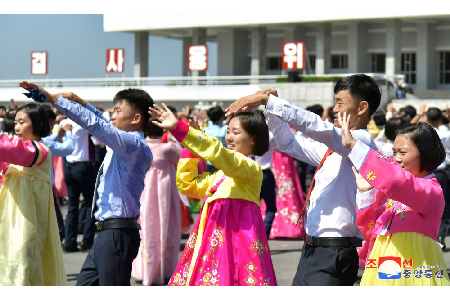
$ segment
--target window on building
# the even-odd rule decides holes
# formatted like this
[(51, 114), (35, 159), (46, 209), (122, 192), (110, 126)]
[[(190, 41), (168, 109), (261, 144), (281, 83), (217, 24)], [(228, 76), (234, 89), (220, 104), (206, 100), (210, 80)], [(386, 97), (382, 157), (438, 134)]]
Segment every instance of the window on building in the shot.
[(331, 68), (334, 69), (344, 69), (348, 68), (348, 55), (346, 54), (340, 54), (338, 55), (332, 55), (331, 58)]
[(439, 77), (439, 83), (442, 84), (450, 84), (450, 52), (440, 52), (439, 55), (439, 72), (440, 70)]
[(416, 84), (416, 53), (402, 53), (401, 56), (401, 73), (405, 75), (405, 82), (409, 83), (410, 84)]
[(310, 66), (311, 69), (315, 69), (316, 55), (308, 55), (309, 62)]
[(281, 70), (281, 57), (268, 57), (266, 58), (267, 62), (267, 70)]
[(378, 73), (385, 73), (385, 63), (386, 55), (384, 54), (371, 54), (371, 72)]

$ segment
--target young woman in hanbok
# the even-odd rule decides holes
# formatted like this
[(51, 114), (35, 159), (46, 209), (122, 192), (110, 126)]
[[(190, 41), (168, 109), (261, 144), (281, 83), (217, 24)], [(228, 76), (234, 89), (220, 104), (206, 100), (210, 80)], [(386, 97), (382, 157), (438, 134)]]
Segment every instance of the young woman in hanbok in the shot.
[[(209, 136), (194, 127), (194, 122), (190, 122), (190, 126), (178, 120), (163, 103), (165, 110), (156, 105), (149, 111), (159, 122), (153, 122), (161, 127), (169, 130), (185, 148), (182, 153), (177, 170), (177, 187), (183, 193), (194, 198), (204, 198), (204, 203), (198, 219), (191, 233), (177, 267), (169, 283), (176, 286), (194, 285), (249, 286), (270, 286), (277, 285), (264, 226), (260, 210), (260, 192), (263, 175), (261, 169), (254, 159), (253, 155), (261, 155), (268, 150), (269, 142), (268, 129), (262, 112), (255, 110), (234, 115), (229, 124), (226, 136), (227, 149), (220, 140)], [(219, 171), (213, 174), (199, 175), (197, 171), (198, 156), (210, 161)]]
[(359, 192), (357, 199), (357, 212), (359, 228), (363, 224), (367, 224), (367, 230), (362, 232), (369, 240), (369, 250), (361, 285), (421, 285), (432, 286), (449, 285), (449, 280), (441, 248), (436, 241), (444, 206), (444, 198), (442, 190), (432, 172), (445, 158), (445, 151), (439, 137), (434, 129), (426, 123), (405, 124), (398, 128), (393, 148), (393, 160), (361, 143), (353, 139), (349, 129), (349, 115), (338, 116), (343, 132), (342, 138), (344, 147), (352, 150), (348, 157), (352, 162)]
[(0, 285), (67, 285), (62, 252), (51, 184), (51, 154), (49, 150), (40, 140), (49, 134), (50, 128), (44, 110), (37, 104), (31, 103), (18, 108), (15, 119), (15, 129), (16, 135), (10, 138), (6, 134), (0, 135), (0, 170), (7, 170), (4, 174), (4, 181), (0, 189)]

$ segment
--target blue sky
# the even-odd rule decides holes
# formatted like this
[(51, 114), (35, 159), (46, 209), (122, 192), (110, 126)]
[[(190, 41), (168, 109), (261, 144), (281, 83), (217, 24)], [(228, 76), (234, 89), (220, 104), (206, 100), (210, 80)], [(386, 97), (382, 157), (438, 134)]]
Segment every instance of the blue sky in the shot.
[[(103, 15), (95, 14), (63, 15), (59, 14), (39, 15), (0, 14), (0, 80), (43, 79), (47, 77), (51, 79), (121, 77), (134, 77), (134, 35), (130, 33), (103, 32)], [(180, 40), (157, 37), (149, 37), (149, 76), (182, 76), (182, 44)], [(106, 60), (106, 52), (107, 48), (125, 48), (125, 73), (115, 74), (105, 72)], [(31, 51), (48, 51), (48, 75), (31, 75)], [(209, 59), (209, 75), (217, 75), (217, 63), (216, 59), (217, 47), (215, 43), (208, 43)]]

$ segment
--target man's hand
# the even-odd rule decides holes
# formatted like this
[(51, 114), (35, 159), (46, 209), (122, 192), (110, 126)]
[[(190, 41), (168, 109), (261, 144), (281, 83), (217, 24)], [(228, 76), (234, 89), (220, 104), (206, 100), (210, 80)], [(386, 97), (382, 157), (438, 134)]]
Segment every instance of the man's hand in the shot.
[(423, 102), (425, 103), (421, 103), (418, 110), (418, 114), (420, 115), (424, 115), (426, 113), (427, 109), (426, 110), (427, 106), (427, 103)]
[(264, 94), (270, 96), (268, 95), (273, 95), (277, 97), (278, 97), (277, 90), (274, 90), (270, 88), (268, 89), (259, 91), (255, 94)]
[(65, 133), (64, 129), (61, 125), (58, 130), (58, 135), (61, 140), (64, 136), (64, 132)]
[(364, 177), (357, 172), (355, 167), (353, 166), (352, 165), (352, 169), (356, 179), (357, 189), (358, 187), (359, 192), (364, 193), (362, 192), (366, 192), (374, 188), (370, 185), (364, 178)]
[(17, 103), (14, 99), (10, 99), (11, 102), (15, 109), (17, 110), (19, 107)]
[(171, 130), (175, 129), (178, 121), (178, 119), (172, 111), (163, 103), (162, 106), (163, 104), (164, 109), (159, 107), (155, 103), (153, 106), (154, 108), (149, 107), (149, 114), (157, 120), (158, 121), (152, 121), (153, 123), (154, 124), (163, 129)]
[[(225, 109), (226, 114), (224, 115), (227, 117), (236, 113), (240, 111), (246, 112), (259, 107), (261, 105), (266, 105), (269, 98), (268, 92), (267, 92), (262, 91), (255, 94), (243, 97), (236, 101), (232, 103), (229, 107)], [(274, 91), (270, 93), (276, 93), (276, 90), (271, 90), (269, 91)], [(266, 90), (264, 91), (268, 91), (270, 90)]]
[(41, 87), (31, 82), (23, 81), (19, 83), (19, 86), (27, 90), (32, 89), (39, 91), (44, 95), (49, 103), (53, 104), (57, 102), (58, 102), (58, 95), (56, 94), (51, 94)]
[(79, 96), (72, 92), (68, 92), (64, 93), (59, 93), (58, 95), (71, 101), (74, 102), (78, 103), (84, 107), (88, 106), (87, 105), (87, 101), (84, 100), (79, 97)]
[(68, 131), (72, 131), (72, 125), (70, 124), (66, 124), (63, 126), (63, 130), (67, 132)]
[(339, 112), (338, 113), (338, 120), (341, 127), (342, 133), (342, 143), (345, 148), (352, 150), (356, 143), (356, 141), (352, 136), (350, 130), (350, 113), (347, 117), (347, 112), (344, 112), (343, 115)]

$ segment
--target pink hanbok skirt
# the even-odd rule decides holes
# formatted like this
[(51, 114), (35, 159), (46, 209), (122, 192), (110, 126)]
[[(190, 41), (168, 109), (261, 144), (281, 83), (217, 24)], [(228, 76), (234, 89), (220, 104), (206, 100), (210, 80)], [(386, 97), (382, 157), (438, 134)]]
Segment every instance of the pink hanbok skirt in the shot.
[[(207, 204), (202, 210), (206, 207), (207, 211), (202, 239), (198, 240), (201, 213), (191, 233), (176, 269), (168, 285), (183, 286), (187, 285), (199, 286), (276, 286), (277, 283), (264, 226), (259, 206), (251, 201), (236, 199), (220, 199)], [(194, 252), (197, 243), (198, 254)]]

